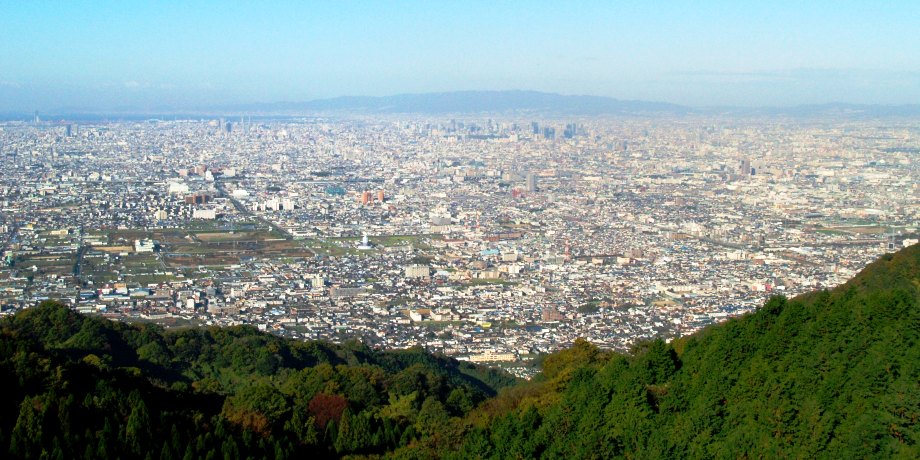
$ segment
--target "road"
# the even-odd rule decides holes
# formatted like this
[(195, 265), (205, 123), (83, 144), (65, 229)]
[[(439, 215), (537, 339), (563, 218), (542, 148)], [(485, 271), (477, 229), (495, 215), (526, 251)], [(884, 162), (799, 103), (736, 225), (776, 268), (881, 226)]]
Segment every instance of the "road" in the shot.
[(215, 188), (221, 195), (229, 199), (240, 214), (252, 218), (252, 219), (264, 224), (280, 234), (287, 240), (294, 240), (293, 236), (286, 230), (266, 219), (256, 214), (230, 195), (219, 181), (215, 181)]

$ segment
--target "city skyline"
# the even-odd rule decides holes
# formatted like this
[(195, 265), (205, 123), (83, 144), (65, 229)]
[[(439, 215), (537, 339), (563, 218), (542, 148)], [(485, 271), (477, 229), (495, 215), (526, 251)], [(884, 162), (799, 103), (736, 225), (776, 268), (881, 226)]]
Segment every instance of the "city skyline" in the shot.
[(0, 10), (0, 58), (6, 64), (0, 72), (0, 112), (54, 111), (69, 108), (104, 110), (161, 106), (182, 109), (223, 105), (315, 100), (343, 96), (376, 96), (468, 90), (527, 90), (675, 103), (688, 106), (788, 106), (837, 102), (892, 105), (920, 103), (920, 42), (910, 19), (920, 14), (920, 6), (907, 2), (892, 2), (884, 8), (848, 3), (740, 5), (724, 2), (678, 5), (583, 2), (563, 8), (551, 3), (524, 3), (440, 5), (413, 2), (330, 4), (272, 2), (268, 5), (184, 4), (113, 3), (5, 3)]

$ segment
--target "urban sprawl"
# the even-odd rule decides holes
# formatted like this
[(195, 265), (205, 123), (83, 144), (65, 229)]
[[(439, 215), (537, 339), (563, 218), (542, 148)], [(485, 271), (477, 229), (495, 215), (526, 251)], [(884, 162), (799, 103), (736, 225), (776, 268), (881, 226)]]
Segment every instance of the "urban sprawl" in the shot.
[(254, 118), (96, 122), (43, 121), (0, 122), (0, 304), (5, 315), (52, 298), (79, 310), (121, 320), (152, 321), (167, 326), (247, 324), (288, 337), (340, 341), (355, 338), (375, 347), (400, 348), (416, 346), (475, 362), (495, 362), (523, 376), (530, 371), (521, 363), (584, 338), (603, 347), (622, 350), (643, 339), (684, 335), (712, 323), (753, 310), (774, 294), (791, 295), (841, 284), (879, 255), (916, 242), (920, 210), (920, 129), (914, 121), (795, 120), (690, 118), (490, 119), (486, 117)]

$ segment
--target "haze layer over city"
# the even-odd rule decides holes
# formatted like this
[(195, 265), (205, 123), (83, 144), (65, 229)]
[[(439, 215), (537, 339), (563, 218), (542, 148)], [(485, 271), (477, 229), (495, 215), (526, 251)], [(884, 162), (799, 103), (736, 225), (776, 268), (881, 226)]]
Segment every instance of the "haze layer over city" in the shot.
[(760, 8), (710, 2), (698, 6), (581, 4), (468, 4), (461, 8), (426, 4), (108, 5), (5, 4), (0, 9), (0, 255), (0, 303), (6, 315), (51, 298), (86, 313), (127, 321), (152, 321), (167, 327), (246, 324), (297, 339), (359, 340), (386, 349), (417, 346), (469, 361), (497, 363), (524, 377), (534, 372), (525, 363), (583, 338), (604, 348), (626, 350), (640, 339), (678, 337), (752, 310), (777, 293), (789, 296), (841, 284), (878, 256), (917, 243), (920, 214), (920, 78), (918, 37), (906, 18), (920, 15), (915, 3), (882, 9), (848, 5)]

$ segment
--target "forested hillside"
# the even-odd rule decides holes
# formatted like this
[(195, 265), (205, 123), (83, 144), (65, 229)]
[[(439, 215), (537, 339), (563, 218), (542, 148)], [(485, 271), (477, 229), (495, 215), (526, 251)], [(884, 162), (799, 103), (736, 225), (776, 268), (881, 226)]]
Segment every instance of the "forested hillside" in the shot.
[(402, 456), (437, 456), (451, 440), (449, 458), (619, 458), (920, 458), (920, 246), (915, 246), (881, 258), (844, 285), (830, 291), (815, 292), (789, 300), (776, 296), (755, 313), (734, 319), (669, 344), (659, 340), (639, 345), (630, 357), (602, 351), (584, 342), (546, 359), (542, 379), (507, 390), (469, 416), (454, 436), (399, 451)]
[(0, 402), (0, 445), (10, 458), (239, 458), (336, 457), (346, 454), (384, 452), (424, 436), (456, 416), (461, 416), (514, 379), (506, 374), (416, 350), (381, 352), (353, 343), (340, 346), (283, 339), (248, 327), (166, 330), (150, 325), (128, 325), (94, 317), (85, 317), (56, 304), (47, 303), (0, 322), (0, 375), (5, 393)]
[(387, 455), (402, 458), (895, 458), (920, 458), (920, 245), (877, 260), (844, 286), (791, 299), (774, 297), (758, 311), (669, 343), (659, 340), (639, 344), (629, 356), (603, 351), (584, 341), (544, 359), (542, 375), (530, 382), (516, 382), (508, 375), (414, 350), (381, 352), (353, 343), (340, 346), (282, 339), (247, 327), (167, 330), (147, 325), (128, 325), (80, 315), (55, 304), (42, 305), (0, 321), (0, 373), (6, 393), (0, 402), (0, 442), (13, 458), (261, 458), (367, 456)]

